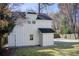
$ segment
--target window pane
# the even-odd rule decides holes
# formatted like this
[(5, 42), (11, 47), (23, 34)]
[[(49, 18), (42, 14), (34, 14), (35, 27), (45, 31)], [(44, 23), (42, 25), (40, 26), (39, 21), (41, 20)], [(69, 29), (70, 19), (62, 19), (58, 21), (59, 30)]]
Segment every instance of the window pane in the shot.
[(33, 35), (31, 33), (30, 38), (30, 40), (33, 40)]
[(31, 22), (34, 24), (37, 22), (33, 21)]
[(32, 22), (28, 21), (27, 20), (28, 24), (32, 24), (30, 23)]

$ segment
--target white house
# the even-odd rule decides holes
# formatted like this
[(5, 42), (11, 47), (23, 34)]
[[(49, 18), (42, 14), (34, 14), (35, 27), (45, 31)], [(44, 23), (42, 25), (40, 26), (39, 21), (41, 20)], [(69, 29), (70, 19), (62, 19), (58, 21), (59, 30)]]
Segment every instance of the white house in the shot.
[(22, 16), (21, 17), (22, 11), (21, 14), (19, 12), (20, 17), (19, 15), (16, 21), (16, 25), (13, 30), (8, 37), (8, 46), (10, 47), (15, 46), (19, 47), (20, 46), (33, 46), (37, 45), (44, 46), (49, 46), (54, 45), (53, 39), (54, 37), (53, 38), (54, 31), (52, 29), (52, 19), (45, 14), (40, 14), (42, 13), (39, 14), (32, 12), (23, 13), (26, 15)]

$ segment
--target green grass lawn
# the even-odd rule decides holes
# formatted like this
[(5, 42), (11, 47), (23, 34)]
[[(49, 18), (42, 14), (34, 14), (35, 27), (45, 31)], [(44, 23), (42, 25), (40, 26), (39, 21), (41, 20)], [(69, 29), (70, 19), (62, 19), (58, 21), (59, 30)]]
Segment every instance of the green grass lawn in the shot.
[(75, 44), (73, 45), (71, 46), (73, 47), (69, 47), (62, 45), (61, 47), (61, 45), (53, 47), (44, 47), (46, 48), (42, 47), (35, 47), (21, 48), (17, 48), (16, 51), (16, 55), (19, 56), (79, 56), (79, 44)]

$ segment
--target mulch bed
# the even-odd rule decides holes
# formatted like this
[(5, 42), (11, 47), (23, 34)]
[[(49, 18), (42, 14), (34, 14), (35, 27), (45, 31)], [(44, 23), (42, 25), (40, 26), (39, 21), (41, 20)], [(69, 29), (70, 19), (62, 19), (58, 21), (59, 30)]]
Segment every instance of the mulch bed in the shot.
[(1, 49), (0, 50), (0, 56), (11, 56), (13, 54), (14, 50), (13, 48), (3, 48)]

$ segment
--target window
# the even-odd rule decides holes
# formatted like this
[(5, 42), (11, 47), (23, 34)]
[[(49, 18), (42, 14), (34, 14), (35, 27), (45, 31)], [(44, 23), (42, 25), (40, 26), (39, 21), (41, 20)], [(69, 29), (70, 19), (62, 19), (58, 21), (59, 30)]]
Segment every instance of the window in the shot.
[[(32, 20), (32, 24), (35, 24), (37, 22), (33, 21)], [(31, 25), (31, 21), (27, 21), (29, 25), (30, 23)]]
[(33, 21), (31, 22), (34, 24), (37, 22)]
[(31, 25), (31, 21), (27, 21), (29, 25), (30, 23)]
[(30, 35), (30, 40), (33, 40), (33, 34)]

